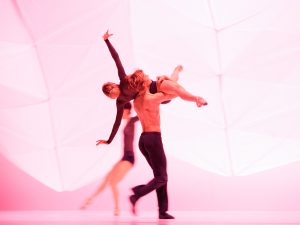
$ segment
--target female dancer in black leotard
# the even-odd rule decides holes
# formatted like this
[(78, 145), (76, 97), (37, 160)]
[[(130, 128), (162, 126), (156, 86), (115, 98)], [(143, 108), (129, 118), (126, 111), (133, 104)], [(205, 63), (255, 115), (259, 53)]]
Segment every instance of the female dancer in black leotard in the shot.
[[(123, 67), (118, 54), (108, 39), (113, 34), (109, 34), (108, 31), (102, 36), (114, 60), (118, 70), (118, 74), (120, 81), (120, 85), (110, 82), (108, 82), (103, 85), (102, 90), (105, 95), (113, 99), (117, 99), (116, 103), (117, 109), (117, 113), (113, 127), (110, 135), (108, 140), (98, 140), (96, 145), (103, 144), (110, 144), (117, 132), (121, 122), (123, 111), (124, 104), (132, 100), (137, 96), (138, 92), (144, 88), (142, 85), (144, 85), (143, 79), (146, 76), (142, 70), (137, 70), (131, 75), (126, 75), (125, 71)], [(149, 90), (152, 95), (158, 92), (158, 91), (178, 96), (184, 100), (189, 101), (195, 102), (197, 105), (199, 107), (207, 104), (205, 100), (201, 97), (193, 95), (187, 91), (180, 85), (177, 83), (178, 79), (178, 75), (182, 70), (182, 66), (180, 65), (175, 68), (170, 77), (164, 76), (157, 77), (157, 81), (150, 81), (147, 85)], [(171, 101), (166, 101), (161, 104), (165, 104)]]
[(102, 192), (107, 185), (110, 185), (113, 194), (114, 202), (114, 215), (119, 215), (119, 197), (118, 199), (119, 194), (117, 186), (120, 181), (122, 180), (129, 170), (133, 167), (135, 158), (134, 157), (134, 151), (133, 144), (135, 133), (135, 122), (139, 120), (137, 116), (131, 118), (131, 106), (130, 101), (124, 105), (123, 119), (127, 121), (126, 125), (123, 132), (124, 138), (124, 148), (123, 146), (124, 151), (123, 156), (120, 161), (117, 162), (110, 171), (102, 183), (99, 187), (84, 203), (81, 207), (81, 209), (86, 209), (88, 205), (90, 205), (96, 196)]
[[(117, 99), (116, 103), (117, 109), (117, 113), (114, 124), (109, 137), (108, 140), (98, 140), (96, 144), (110, 144), (114, 138), (120, 126), (122, 118), (124, 105), (131, 100), (133, 100), (137, 94), (139, 90), (143, 88), (141, 85), (145, 84), (141, 81), (145, 75), (142, 70), (137, 70), (131, 75), (126, 75), (125, 71), (118, 54), (110, 42), (108, 38), (113, 35), (107, 32), (102, 36), (108, 48), (111, 55), (114, 60), (118, 70), (118, 75), (120, 80), (120, 84), (117, 84), (110, 82), (105, 83), (102, 87), (102, 90), (105, 95), (113, 99)], [(177, 82), (178, 78), (178, 74), (182, 71), (182, 66), (179, 65), (175, 68), (170, 77), (164, 76), (158, 77), (157, 81), (152, 80), (148, 85), (149, 90), (151, 94), (155, 94), (159, 91), (169, 94), (177, 95), (183, 99), (189, 101), (193, 101), (197, 103), (197, 106), (202, 105), (205, 100), (200, 97), (193, 95), (189, 93), (181, 86)], [(161, 104), (165, 104), (171, 101), (166, 101)]]
[[(110, 135), (108, 140), (98, 140), (96, 145), (103, 144), (110, 144), (114, 138), (120, 126), (123, 113), (123, 109), (125, 104), (130, 101), (134, 99), (138, 92), (138, 90), (143, 87), (139, 87), (141, 78), (144, 74), (142, 70), (137, 70), (131, 75), (126, 75), (125, 71), (118, 54), (110, 42), (108, 38), (113, 35), (107, 32), (102, 36), (105, 42), (117, 67), (119, 79), (120, 79), (120, 84), (116, 84), (111, 82), (108, 82), (103, 85), (102, 90), (105, 95), (113, 99), (117, 99), (116, 102), (117, 112), (114, 124)], [(156, 81), (152, 81), (149, 86), (149, 90), (153, 94), (157, 92), (157, 88)], [(174, 72), (171, 76), (174, 80), (178, 80), (178, 74), (180, 70), (175, 68)]]

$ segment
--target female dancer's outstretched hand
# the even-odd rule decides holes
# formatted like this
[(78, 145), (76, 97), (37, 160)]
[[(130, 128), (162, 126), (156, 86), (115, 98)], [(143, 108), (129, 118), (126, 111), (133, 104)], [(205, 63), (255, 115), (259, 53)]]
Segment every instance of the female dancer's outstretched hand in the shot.
[(106, 40), (111, 36), (114, 34), (110, 34), (108, 30), (107, 30), (103, 36), (103, 39)]
[(108, 144), (106, 140), (97, 140), (96, 143), (96, 145), (103, 144)]

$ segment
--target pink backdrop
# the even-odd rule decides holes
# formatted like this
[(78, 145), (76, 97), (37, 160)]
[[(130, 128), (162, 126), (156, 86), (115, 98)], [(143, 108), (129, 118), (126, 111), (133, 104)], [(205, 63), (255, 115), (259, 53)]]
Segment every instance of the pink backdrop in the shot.
[[(162, 126), (165, 149), (169, 159), (170, 193), (174, 208), (217, 209), (297, 209), (299, 200), (297, 174), (300, 157), (300, 87), (300, 40), (299, 36), (300, 26), (300, 2), (295, 0), (191, 1), (167, 0), (160, 1), (134, 0), (62, 0), (41, 1), (27, 0), (1, 0), (0, 5), (0, 120), (1, 194), (5, 200), (0, 203), (2, 209), (45, 208), (74, 208), (89, 193), (118, 159), (121, 153), (121, 131), (110, 146), (95, 147), (95, 140), (108, 137), (115, 114), (115, 103), (101, 93), (100, 86), (107, 81), (118, 81), (115, 66), (101, 36), (108, 28), (115, 35), (110, 39), (118, 51), (127, 74), (140, 67), (154, 79), (158, 75), (170, 73), (176, 65), (183, 64), (184, 70), (180, 76), (179, 82), (190, 91), (206, 98), (209, 106), (199, 109), (193, 104), (177, 99), (162, 107)], [(129, 187), (148, 180), (151, 173), (140, 155), (137, 164), (121, 186), (124, 191), (122, 200), (125, 205)], [(37, 200), (32, 201), (31, 194), (38, 195)], [(110, 202), (104, 206), (99, 203), (98, 208), (109, 207)], [(109, 199), (108, 191), (102, 198)], [(137, 138), (141, 131), (138, 126)]]
[[(299, 192), (300, 184), (299, 177), (300, 163), (295, 163), (258, 174), (241, 177), (224, 177), (207, 172), (185, 163), (172, 157), (169, 157), (169, 191), (170, 211), (183, 210), (205, 210), (261, 211), (299, 211), (300, 194)], [(0, 157), (0, 178), (1, 182), (0, 191), (0, 210), (74, 210), (78, 209), (86, 197), (90, 194), (97, 188), (100, 181), (96, 181), (86, 186), (75, 191), (67, 192), (57, 192), (52, 190), (21, 171), (2, 157)], [(127, 199), (130, 193), (129, 188), (134, 185), (150, 178), (151, 171), (145, 166), (143, 159), (139, 159), (136, 166), (120, 184), (120, 206), (122, 211), (127, 211), (130, 207)], [(107, 188), (96, 200), (92, 206), (91, 204), (90, 210), (110, 210), (114, 209), (111, 191)], [(153, 192), (138, 203), (138, 210), (142, 211), (149, 210), (151, 211), (156, 210), (156, 197)]]

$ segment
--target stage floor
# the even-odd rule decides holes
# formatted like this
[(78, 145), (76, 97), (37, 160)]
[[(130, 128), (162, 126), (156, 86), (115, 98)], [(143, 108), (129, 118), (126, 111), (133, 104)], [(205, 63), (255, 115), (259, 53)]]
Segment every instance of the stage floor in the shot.
[(231, 225), (285, 225), (300, 224), (300, 212), (282, 211), (278, 212), (254, 211), (173, 211), (169, 213), (173, 215), (177, 218), (173, 220), (161, 220), (157, 219), (157, 212), (139, 212), (139, 216), (133, 216), (129, 211), (121, 212), (121, 216), (113, 216), (111, 211), (103, 211), (90, 210), (86, 211), (0, 211), (0, 224), (3, 225), (120, 225), (151, 225), (153, 224), (162, 225)]

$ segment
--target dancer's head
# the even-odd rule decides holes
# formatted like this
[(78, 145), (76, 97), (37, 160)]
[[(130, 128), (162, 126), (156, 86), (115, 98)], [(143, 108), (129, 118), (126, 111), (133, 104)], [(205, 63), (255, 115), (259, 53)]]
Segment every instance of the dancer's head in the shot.
[(138, 92), (143, 90), (150, 85), (151, 81), (148, 76), (143, 71), (143, 70), (138, 69), (132, 74), (128, 76), (127, 77), (127, 81), (130, 88)]
[(120, 94), (120, 89), (119, 85), (111, 82), (106, 82), (108, 83), (103, 84), (102, 89), (103, 93), (108, 97), (114, 99), (116, 99)]
[(128, 102), (124, 105), (123, 118), (124, 119), (129, 119), (130, 118), (131, 110), (132, 106), (130, 102)]

